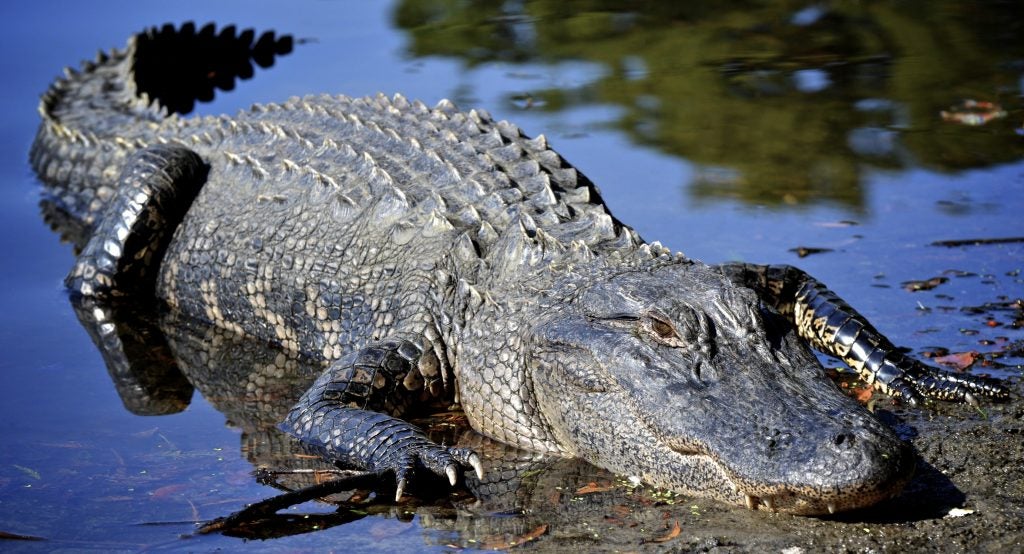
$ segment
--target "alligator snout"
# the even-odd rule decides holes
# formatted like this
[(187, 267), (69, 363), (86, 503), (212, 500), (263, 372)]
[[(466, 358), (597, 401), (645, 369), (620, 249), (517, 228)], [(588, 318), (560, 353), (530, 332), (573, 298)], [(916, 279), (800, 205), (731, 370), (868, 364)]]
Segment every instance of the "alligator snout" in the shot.
[(736, 501), (750, 509), (764, 509), (803, 515), (824, 515), (867, 506), (897, 494), (912, 476), (916, 458), (912, 448), (882, 426), (863, 428), (847, 428), (829, 431), (814, 448), (804, 449), (776, 438), (767, 439), (765, 448), (772, 463), (752, 467), (747, 460), (733, 467), (726, 463), (726, 472), (740, 493)]

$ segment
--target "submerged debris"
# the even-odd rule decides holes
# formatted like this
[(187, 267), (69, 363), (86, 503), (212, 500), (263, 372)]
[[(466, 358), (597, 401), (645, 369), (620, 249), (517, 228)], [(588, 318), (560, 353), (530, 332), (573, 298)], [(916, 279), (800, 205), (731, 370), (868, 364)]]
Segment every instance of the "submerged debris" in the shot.
[(1024, 237), (999, 237), (995, 238), (981, 238), (969, 239), (951, 240), (935, 241), (929, 244), (933, 246), (953, 247), (983, 245), (1020, 243), (1024, 243)]
[(926, 280), (912, 280), (901, 283), (904, 289), (910, 292), (915, 292), (933, 289), (942, 284), (946, 283), (949, 279), (945, 277), (934, 277)]
[(970, 126), (981, 126), (993, 120), (1004, 117), (1008, 114), (998, 103), (986, 101), (978, 101), (970, 99), (966, 99), (959, 103), (952, 106), (946, 110), (940, 111), (940, 115), (944, 121)]
[(826, 248), (821, 248), (811, 247), (800, 246), (787, 250), (790, 252), (796, 253), (798, 257), (803, 258), (810, 255), (815, 254), (832, 252), (834, 249)]

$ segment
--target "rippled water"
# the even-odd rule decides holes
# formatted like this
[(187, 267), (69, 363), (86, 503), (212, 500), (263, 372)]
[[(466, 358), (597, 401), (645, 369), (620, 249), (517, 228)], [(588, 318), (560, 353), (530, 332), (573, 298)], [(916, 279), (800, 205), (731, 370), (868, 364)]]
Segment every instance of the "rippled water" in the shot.
[[(195, 530), (192, 522), (222, 516), (275, 492), (256, 483), (239, 448), (239, 430), (197, 394), (188, 410), (172, 416), (138, 417), (124, 410), (98, 354), (72, 313), (60, 283), (73, 258), (39, 217), (37, 184), (26, 163), (37, 121), (36, 99), (63, 66), (123, 43), (129, 34), (151, 24), (195, 20), (271, 29), (309, 39), (276, 66), (199, 109), (203, 113), (233, 112), (250, 104), (320, 91), (359, 95), (396, 91), (432, 103), (447, 96), (463, 107), (484, 106), (497, 118), (514, 120), (530, 135), (544, 133), (556, 149), (597, 183), (616, 216), (648, 238), (708, 261), (741, 260), (798, 264), (837, 290), (897, 342), (919, 352), (930, 347), (995, 352), (1020, 336), (1020, 309), (963, 309), (1023, 297), (1023, 243), (954, 247), (932, 246), (933, 241), (1024, 236), (1024, 108), (1024, 31), (1014, 3), (909, 2), (830, 9), (823, 4), (746, 2), (731, 10), (714, 3), (646, 2), (636, 11), (610, 10), (611, 2), (511, 2), (494, 6), (408, 0), (379, 6), (344, 2), (232, 2), (5, 4), (0, 10), (9, 25), (2, 37), (5, 117), (1, 166), (7, 201), (0, 204), (0, 346), (0, 422), (0, 532), (44, 538), (44, 542), (5, 540), (3, 548), (132, 550), (235, 548), (239, 539), (215, 536), (178, 538)], [(349, 548), (438, 549), (459, 539), (461, 532), (430, 530), (418, 516), (412, 524), (387, 517), (369, 517), (332, 529), (261, 544), (264, 548), (299, 549)], [(910, 293), (900, 283), (943, 275), (951, 280), (930, 291)], [(1004, 358), (1000, 376), (1019, 375), (1020, 359)], [(800, 260), (792, 250), (800, 247), (828, 249)], [(982, 126), (964, 115), (996, 116)]]

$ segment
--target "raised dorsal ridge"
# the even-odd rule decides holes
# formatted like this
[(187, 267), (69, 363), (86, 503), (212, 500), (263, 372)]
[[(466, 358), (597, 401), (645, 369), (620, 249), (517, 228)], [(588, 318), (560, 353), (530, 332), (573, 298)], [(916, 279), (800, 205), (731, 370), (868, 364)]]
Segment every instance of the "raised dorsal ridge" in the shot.
[(434, 110), (440, 112), (453, 112), (457, 111), (457, 108), (453, 102), (446, 98), (443, 98), (435, 104)]
[(580, 264), (586, 264), (592, 262), (595, 258), (593, 251), (589, 248), (585, 242), (579, 240), (575, 240), (570, 243), (567, 253), (568, 257), (574, 262)]
[(411, 207), (405, 194), (396, 187), (392, 186), (379, 191), (377, 198), (368, 211), (368, 221), (378, 221), (389, 222), (404, 216), (409, 212)]
[(430, 190), (418, 203), (417, 207), (425, 213), (434, 212), (447, 213), (447, 203), (442, 196), (433, 190)]
[(479, 292), (474, 286), (464, 279), (460, 278), (457, 283), (456, 288), (456, 295), (471, 307), (477, 308), (484, 303), (484, 295)]
[(547, 150), (549, 147), (548, 142), (544, 134), (540, 134), (532, 139), (528, 139), (524, 141), (528, 146), (528, 149), (537, 152)]
[(330, 202), (331, 213), (334, 218), (339, 221), (347, 221), (352, 219), (359, 210), (358, 204), (344, 193), (338, 192), (334, 196), (333, 202)]
[(459, 260), (464, 263), (470, 263), (479, 261), (479, 251), (477, 246), (469, 235), (469, 231), (460, 234), (456, 239), (452, 251), (453, 255)]
[(448, 220), (443, 213), (437, 210), (431, 210), (426, 216), (424, 224), (421, 229), (421, 236), (428, 238), (439, 236), (450, 232), (454, 230), (454, 226)]
[(487, 125), (491, 123), (490, 114), (484, 110), (480, 109), (471, 109), (468, 114), (469, 118), (475, 123), (479, 125)]
[(488, 252), (500, 237), (498, 233), (488, 221), (482, 220), (477, 231), (477, 240)]

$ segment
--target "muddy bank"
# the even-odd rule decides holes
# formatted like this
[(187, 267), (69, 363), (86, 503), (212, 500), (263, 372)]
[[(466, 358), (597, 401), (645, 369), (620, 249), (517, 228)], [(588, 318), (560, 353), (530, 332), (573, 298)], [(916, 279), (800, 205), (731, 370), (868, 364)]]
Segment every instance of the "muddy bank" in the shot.
[(467, 498), (450, 507), (426, 506), (391, 509), (389, 515), (406, 520), (417, 514), (426, 545), (468, 548), (503, 549), (525, 546), (532, 551), (610, 551), (785, 552), (957, 552), (1016, 552), (1024, 548), (1024, 404), (1019, 400), (1024, 389), (1019, 381), (1010, 383), (1017, 396), (1009, 403), (983, 405), (984, 414), (968, 406), (938, 405), (920, 411), (901, 408), (886, 400), (876, 402), (876, 411), (903, 436), (910, 439), (920, 453), (916, 475), (903, 493), (872, 508), (829, 518), (807, 518), (729, 508), (710, 501), (680, 497), (630, 485), (627, 481), (583, 463), (569, 460), (544, 460), (491, 443), (475, 445), (488, 459), (488, 480), (477, 492), (482, 501)]
[[(474, 447), (485, 459), (485, 482), (470, 481), (473, 496), (464, 491), (424, 500), (423, 495), (406, 497), (400, 505), (377, 501), (340, 503), (337, 512), (301, 518), (294, 514), (270, 527), (265, 521), (240, 535), (252, 539), (322, 530), (367, 518), (372, 529), (401, 530), (393, 536), (383, 533), (355, 539), (367, 548), (520, 550), (539, 552), (577, 551), (600, 552), (842, 552), (1018, 552), (1024, 549), (1024, 404), (1020, 400), (1024, 389), (1019, 379), (1011, 383), (1015, 396), (1011, 402), (984, 405), (981, 411), (966, 406), (938, 405), (919, 411), (898, 407), (886, 399), (875, 402), (879, 416), (915, 445), (920, 455), (915, 476), (902, 494), (868, 509), (827, 518), (806, 518), (726, 507), (712, 501), (683, 497), (642, 487), (580, 461), (546, 458), (489, 441), (470, 432), (457, 433), (459, 416), (448, 417), (448, 439), (435, 438)], [(412, 537), (413, 529), (419, 529), (419, 541)]]

